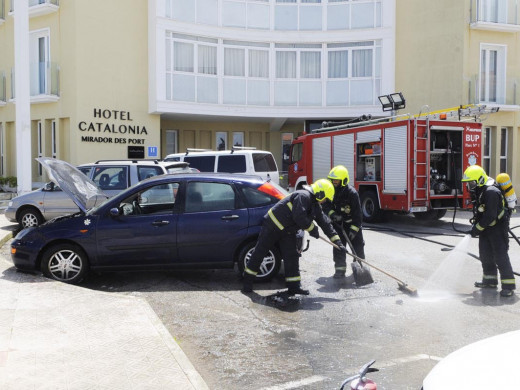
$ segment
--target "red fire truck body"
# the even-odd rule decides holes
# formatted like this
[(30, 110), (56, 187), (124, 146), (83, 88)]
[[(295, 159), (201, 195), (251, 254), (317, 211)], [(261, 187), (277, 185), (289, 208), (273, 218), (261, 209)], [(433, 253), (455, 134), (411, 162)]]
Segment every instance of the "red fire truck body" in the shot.
[(461, 183), (462, 174), (468, 166), (481, 163), (481, 148), (482, 138), (481, 123), (433, 119), (427, 117), (391, 121), (384, 119), (322, 129), (297, 137), (291, 145), (289, 172), (289, 186), (292, 191), (327, 176), (331, 168), (337, 165), (345, 165), (349, 171), (350, 183), (359, 192), (365, 221), (371, 222), (379, 220), (385, 210), (392, 211), (413, 212), (417, 218), (432, 219), (443, 217), (449, 207), (470, 208), (469, 194)]

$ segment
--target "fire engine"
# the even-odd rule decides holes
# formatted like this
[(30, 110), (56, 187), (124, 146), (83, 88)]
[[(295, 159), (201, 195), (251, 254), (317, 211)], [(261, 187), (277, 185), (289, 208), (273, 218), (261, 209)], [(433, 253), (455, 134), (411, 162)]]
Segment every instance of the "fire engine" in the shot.
[(474, 164), (481, 164), (482, 126), (477, 120), (480, 115), (485, 112), (485, 106), (463, 106), (453, 109), (414, 116), (395, 116), (390, 118), (370, 119), (360, 122), (327, 127), (315, 130), (294, 139), (291, 148), (288, 174), (290, 190), (300, 189), (304, 185), (327, 176), (331, 168), (337, 165), (343, 165), (348, 168), (350, 179), (349, 184), (353, 185), (360, 195), (364, 221), (375, 222), (381, 219), (386, 211), (412, 212), (417, 219), (437, 219), (444, 216), (448, 208), (471, 208), (469, 193), (463, 187), (461, 182), (462, 174), (467, 167)]

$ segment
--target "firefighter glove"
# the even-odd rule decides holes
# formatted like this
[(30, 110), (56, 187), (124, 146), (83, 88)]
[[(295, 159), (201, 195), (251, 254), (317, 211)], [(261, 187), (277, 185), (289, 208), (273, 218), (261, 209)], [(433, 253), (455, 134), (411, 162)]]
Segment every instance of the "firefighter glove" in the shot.
[(343, 245), (340, 239), (338, 239), (332, 242), (338, 247), (338, 248), (341, 252), (346, 253), (346, 249)]
[(309, 231), (310, 236), (317, 239), (319, 238), (319, 230), (317, 226), (316, 227), (315, 225), (313, 229)]
[(341, 224), (339, 223), (341, 223), (343, 219), (341, 215), (337, 213), (333, 213), (331, 216), (331, 220), (335, 223)]

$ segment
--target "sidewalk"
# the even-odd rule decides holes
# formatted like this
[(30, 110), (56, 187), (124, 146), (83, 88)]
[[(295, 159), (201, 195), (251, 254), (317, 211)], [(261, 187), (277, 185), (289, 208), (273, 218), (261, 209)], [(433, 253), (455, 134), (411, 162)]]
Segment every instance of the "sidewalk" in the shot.
[(17, 272), (10, 261), (9, 242), (16, 225), (8, 222), (4, 215), (0, 213), (0, 390), (51, 389), (96, 389), (204, 390), (209, 388), (145, 300), (137, 297), (101, 292), (50, 280), (42, 276)]

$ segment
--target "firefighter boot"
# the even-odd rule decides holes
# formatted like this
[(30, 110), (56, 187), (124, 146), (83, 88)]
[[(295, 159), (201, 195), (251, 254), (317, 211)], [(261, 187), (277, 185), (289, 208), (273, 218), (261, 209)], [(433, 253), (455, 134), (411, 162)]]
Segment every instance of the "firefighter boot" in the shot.
[(478, 288), (490, 288), (494, 289), (497, 288), (498, 283), (498, 279), (495, 277), (496, 278), (490, 277), (485, 277), (481, 280), (483, 281), (478, 281), (474, 283), (474, 286)]
[(514, 295), (514, 290), (512, 289), (502, 289), (500, 292), (500, 296), (503, 297), (510, 297)]
[(295, 284), (290, 283), (292, 284), (288, 286), (287, 294), (288, 296), (301, 295), (308, 295), (310, 294), (309, 290), (303, 289), (302, 289), (300, 284), (299, 283)]
[(341, 279), (345, 277), (346, 272), (347, 271), (343, 270), (336, 269), (336, 270), (333, 276), (334, 279)]
[(243, 286), (241, 290), (244, 293), (251, 293), (253, 290), (253, 284), (256, 277), (257, 276), (253, 275), (244, 272), (243, 277)]

